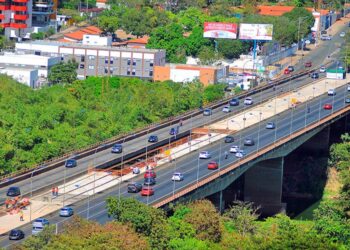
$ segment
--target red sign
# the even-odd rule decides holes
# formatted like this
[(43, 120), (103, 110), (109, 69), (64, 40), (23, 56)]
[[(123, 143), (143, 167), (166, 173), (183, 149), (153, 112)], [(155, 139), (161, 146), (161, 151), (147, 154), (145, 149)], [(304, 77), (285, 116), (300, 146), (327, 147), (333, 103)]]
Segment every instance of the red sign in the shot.
[(203, 36), (207, 38), (217, 38), (236, 39), (237, 37), (237, 24), (233, 23), (210, 22), (209, 22), (205, 22), (204, 25), (204, 32)]

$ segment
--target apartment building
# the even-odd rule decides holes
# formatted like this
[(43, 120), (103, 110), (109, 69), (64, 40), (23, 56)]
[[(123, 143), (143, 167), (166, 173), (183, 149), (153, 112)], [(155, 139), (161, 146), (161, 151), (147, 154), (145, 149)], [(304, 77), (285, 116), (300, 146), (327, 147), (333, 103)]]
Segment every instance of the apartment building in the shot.
[(25, 38), (29, 39), (32, 32), (46, 31), (51, 27), (55, 27), (55, 21), (51, 21), (51, 19), (55, 19), (55, 9), (57, 6), (57, 0), (0, 0), (0, 27), (5, 28), (5, 35), (10, 38)]
[(89, 76), (126, 76), (143, 78), (148, 79), (153, 79), (154, 71), (154, 66), (161, 66), (165, 65), (165, 50), (125, 48), (119, 48), (108, 46), (96, 46), (72, 43), (71, 44), (49, 41), (30, 41), (32, 42), (16, 43), (16, 51), (19, 53), (31, 54), (43, 56), (60, 56), (62, 61), (75, 60), (79, 65), (77, 70), (78, 78), (83, 79)]

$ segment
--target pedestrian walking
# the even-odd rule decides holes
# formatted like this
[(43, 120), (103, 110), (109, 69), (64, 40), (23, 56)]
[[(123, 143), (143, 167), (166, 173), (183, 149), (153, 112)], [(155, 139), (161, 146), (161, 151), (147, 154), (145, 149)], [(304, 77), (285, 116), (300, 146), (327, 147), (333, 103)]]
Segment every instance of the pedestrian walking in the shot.
[(58, 187), (55, 187), (55, 195), (57, 198), (58, 194)]
[(181, 119), (179, 123), (180, 126), (183, 126), (183, 120)]
[(226, 160), (228, 157), (228, 152), (226, 151), (224, 152), (225, 158)]
[(55, 196), (55, 187), (52, 187), (52, 196)]
[(23, 215), (23, 211), (21, 209), (19, 213), (20, 217), (20, 221), (24, 221)]

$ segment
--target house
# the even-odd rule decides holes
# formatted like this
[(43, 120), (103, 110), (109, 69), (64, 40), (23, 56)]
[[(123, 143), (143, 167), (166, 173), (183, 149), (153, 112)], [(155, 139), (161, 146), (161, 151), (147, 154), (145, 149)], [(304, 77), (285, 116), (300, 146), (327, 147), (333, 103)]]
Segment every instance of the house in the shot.
[(65, 34), (64, 35), (64, 40), (72, 42), (82, 42), (84, 37), (84, 35), (99, 35), (103, 32), (98, 27), (94, 26), (89, 26), (87, 27), (86, 27), (77, 31), (72, 32)]

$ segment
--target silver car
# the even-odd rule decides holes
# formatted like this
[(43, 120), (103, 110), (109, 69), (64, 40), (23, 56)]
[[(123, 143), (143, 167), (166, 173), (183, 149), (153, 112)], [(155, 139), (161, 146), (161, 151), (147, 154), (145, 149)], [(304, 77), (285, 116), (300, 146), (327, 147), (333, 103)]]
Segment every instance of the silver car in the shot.
[(64, 217), (69, 217), (73, 215), (74, 213), (73, 208), (69, 207), (64, 207), (60, 209), (59, 216)]
[(266, 125), (266, 129), (275, 129), (275, 123), (273, 122), (268, 122)]

